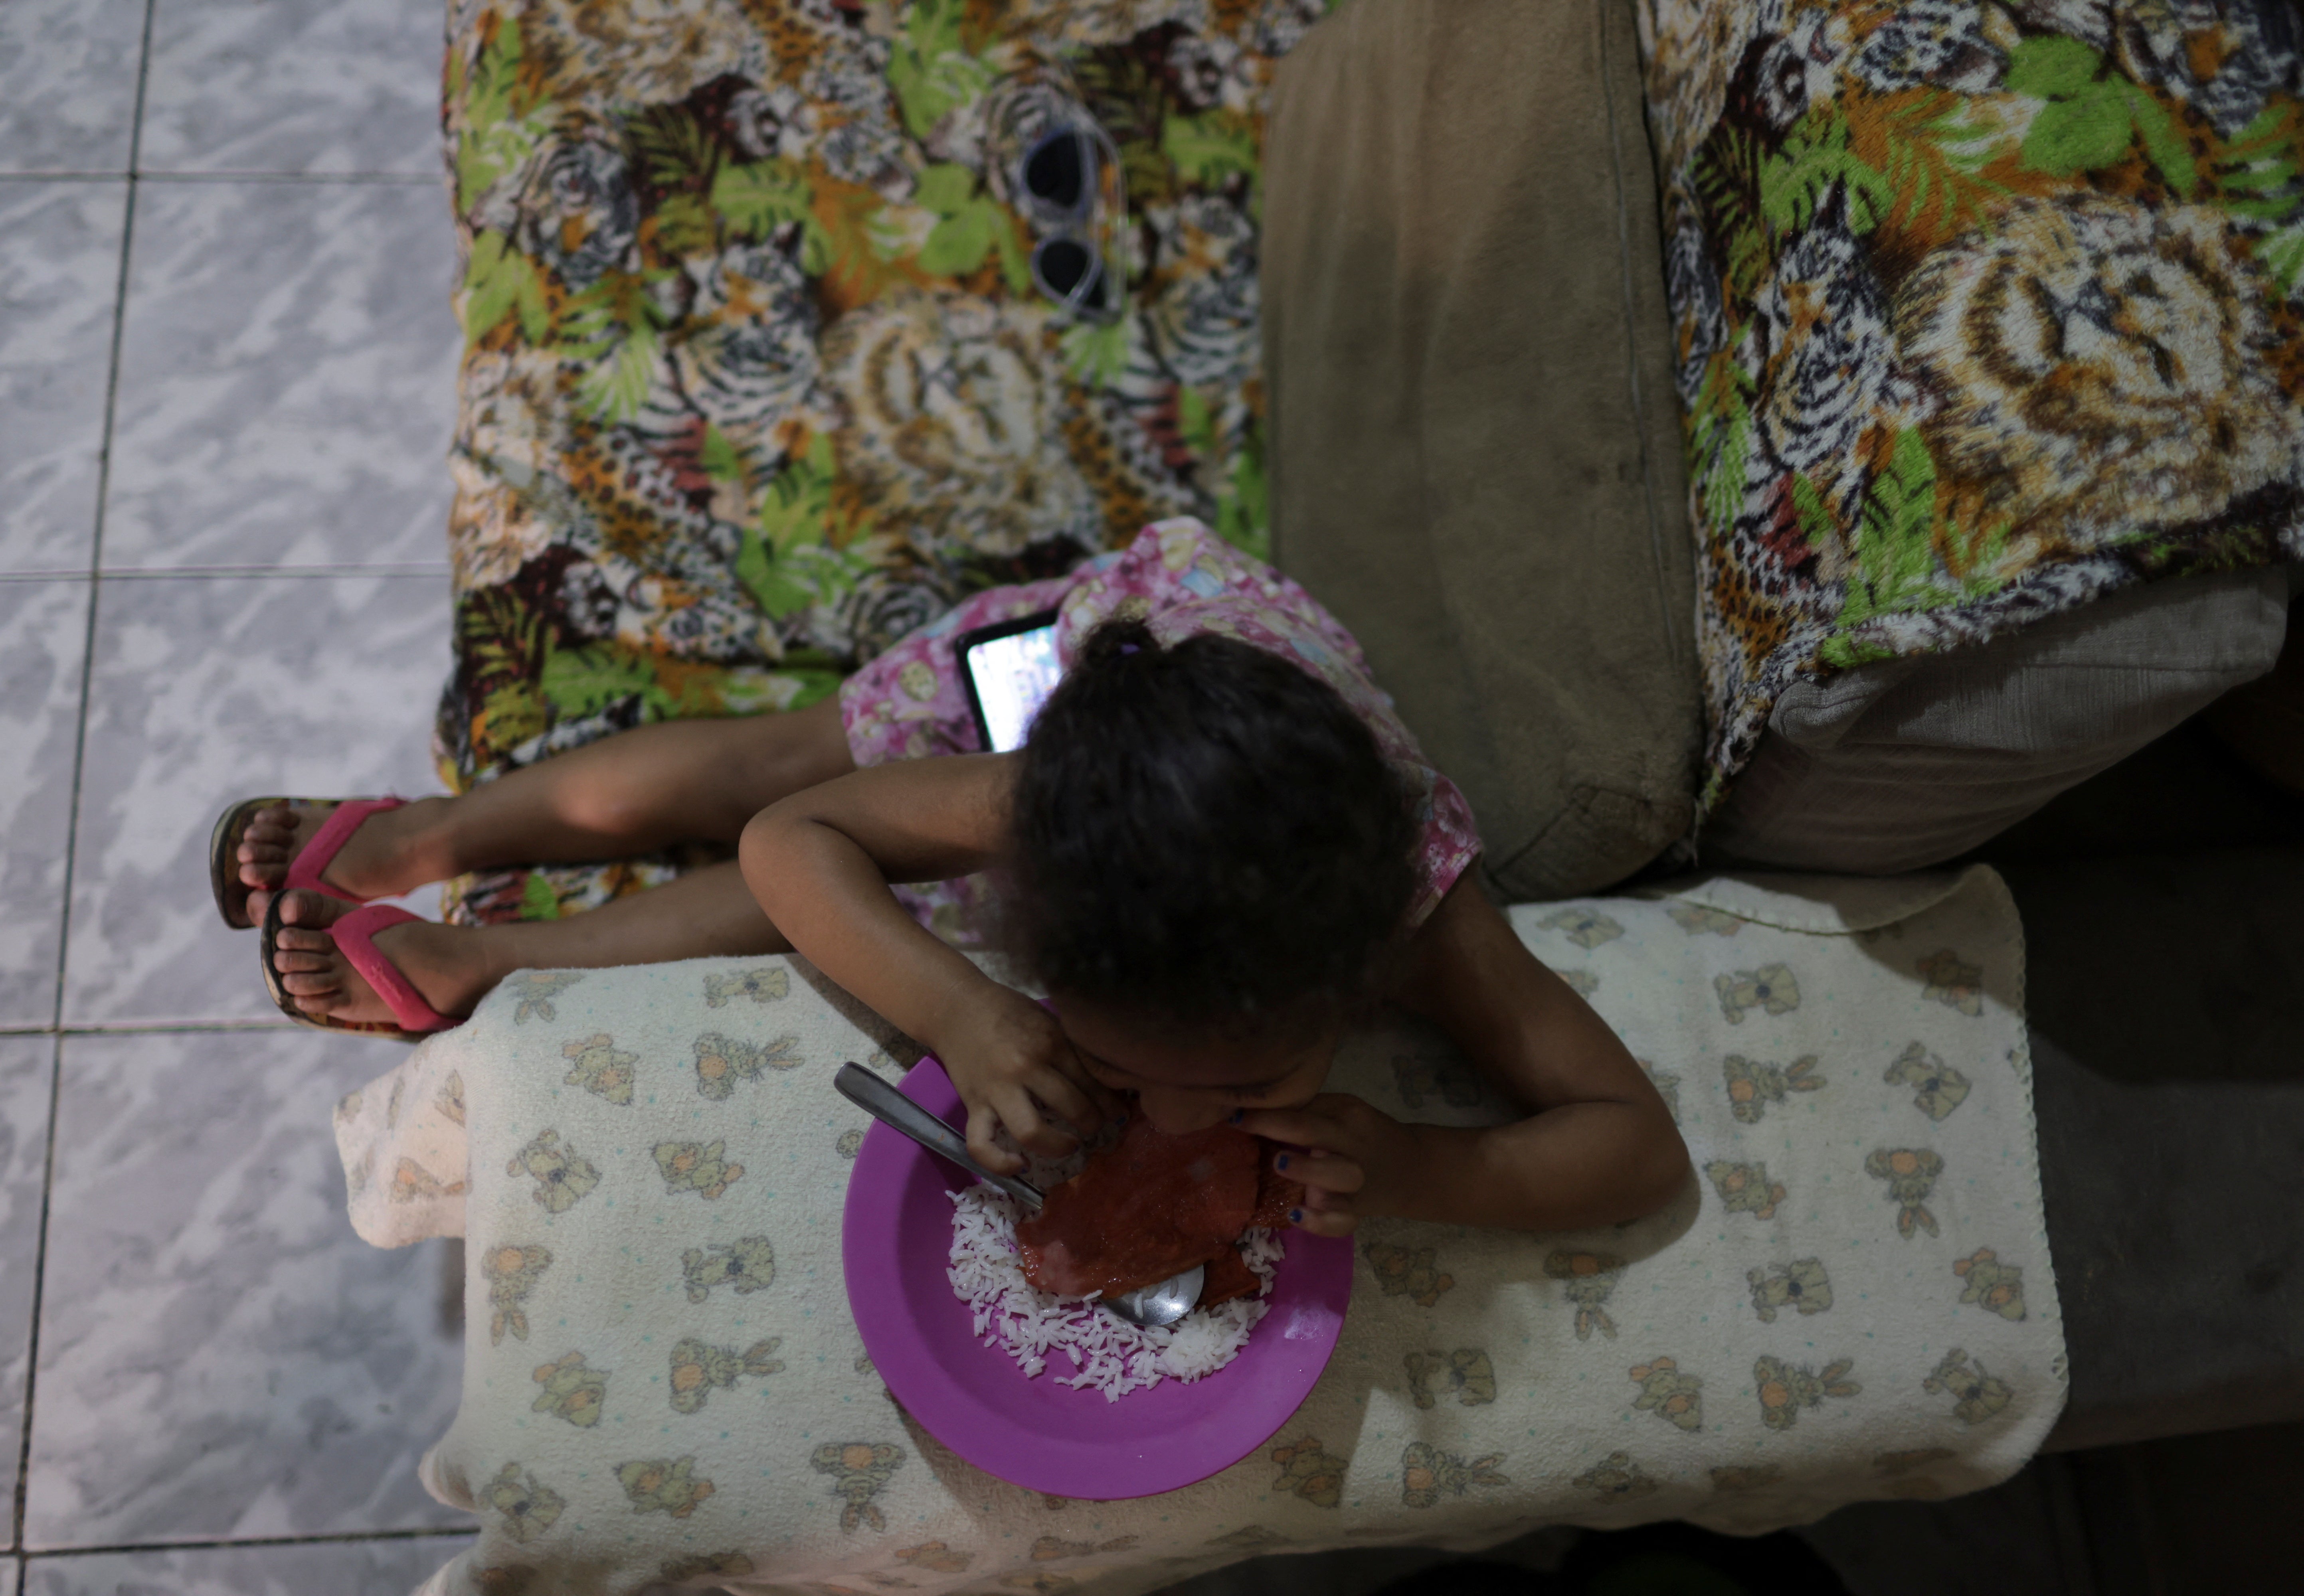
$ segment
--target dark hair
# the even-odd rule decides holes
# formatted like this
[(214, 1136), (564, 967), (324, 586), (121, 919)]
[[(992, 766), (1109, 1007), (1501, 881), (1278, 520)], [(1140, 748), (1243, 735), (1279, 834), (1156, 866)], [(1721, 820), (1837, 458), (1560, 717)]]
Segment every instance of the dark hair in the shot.
[(1398, 930), (1412, 893), (1414, 824), (1408, 792), (1383, 758), (1373, 734), (1331, 686), (1287, 661), (1231, 638), (1199, 634), (1165, 647), (1140, 620), (1099, 625), (1034, 722), (1012, 790), (1012, 863), (1006, 917), (1011, 948), (1051, 992), (1081, 996), (1178, 1031), (1254, 1027), (1309, 1010), (1330, 1015), (1361, 996), (1375, 962)]

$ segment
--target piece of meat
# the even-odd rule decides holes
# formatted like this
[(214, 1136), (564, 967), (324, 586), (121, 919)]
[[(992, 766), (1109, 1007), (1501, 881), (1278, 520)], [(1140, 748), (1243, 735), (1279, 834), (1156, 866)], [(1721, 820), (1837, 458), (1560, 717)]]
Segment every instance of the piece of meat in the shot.
[(1257, 1139), (1224, 1125), (1180, 1136), (1160, 1133), (1139, 1114), (1132, 1117), (1117, 1142), (1092, 1155), (1080, 1174), (1048, 1192), (1042, 1212), (1019, 1223), (1017, 1236), (1021, 1270), (1036, 1288), (1061, 1296), (1115, 1295), (1159, 1281), (1225, 1251), (1250, 1221), (1257, 1205), (1261, 1146)]
[(1290, 1210), (1301, 1204), (1304, 1188), (1301, 1184), (1281, 1175), (1272, 1165), (1282, 1149), (1275, 1144), (1258, 1137), (1260, 1154), (1258, 1165), (1257, 1198), (1249, 1221), (1251, 1228), (1286, 1229)]
[(1207, 1262), (1203, 1288), (1198, 1306), (1207, 1307), (1239, 1297), (1253, 1296), (1261, 1288), (1262, 1281), (1244, 1261), (1236, 1246), (1226, 1246)]

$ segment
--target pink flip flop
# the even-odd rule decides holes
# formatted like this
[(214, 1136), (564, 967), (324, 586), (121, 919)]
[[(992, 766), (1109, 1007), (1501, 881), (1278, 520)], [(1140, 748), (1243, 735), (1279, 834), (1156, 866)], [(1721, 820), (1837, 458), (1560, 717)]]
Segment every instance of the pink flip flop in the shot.
[(252, 929), (246, 909), (250, 889), (239, 879), (238, 845), (253, 814), (265, 807), (301, 803), (335, 803), (328, 818), (292, 858), (283, 889), (309, 889), (348, 902), (363, 903), (367, 900), (324, 882), (319, 877), (359, 825), (374, 814), (402, 806), (406, 801), (392, 796), (377, 799), (309, 799), (273, 796), (245, 799), (226, 807), (212, 828), (210, 849), (212, 890), (218, 910), (229, 928)]
[(382, 930), (421, 918), (393, 905), (373, 905), (355, 909), (326, 928), (345, 957), (392, 1011), (398, 1024), (347, 1021), (305, 1012), (285, 990), (275, 961), (278, 933), (284, 925), (281, 912), (285, 891), (273, 897), (262, 928), (260, 951), (267, 990), (278, 1009), (291, 1019), (313, 1028), (382, 1036), (413, 1043), (427, 1034), (460, 1026), (462, 1021), (440, 1015), (375, 945), (372, 938)]

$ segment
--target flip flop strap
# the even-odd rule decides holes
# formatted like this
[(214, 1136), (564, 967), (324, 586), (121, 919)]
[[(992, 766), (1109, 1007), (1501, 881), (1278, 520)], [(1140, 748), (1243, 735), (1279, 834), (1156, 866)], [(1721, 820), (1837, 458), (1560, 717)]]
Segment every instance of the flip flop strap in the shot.
[(314, 836), (292, 860), (283, 889), (315, 891), (348, 902), (364, 903), (361, 898), (326, 883), (320, 875), (356, 829), (373, 814), (402, 806), (405, 801), (393, 796), (377, 799), (348, 799), (338, 804)]
[(374, 946), (373, 938), (377, 932), (421, 918), (394, 905), (369, 905), (345, 915), (329, 928), (339, 950), (386, 1004), (403, 1030), (416, 1034), (452, 1028), (462, 1022), (442, 1016), (432, 1008), (399, 969)]

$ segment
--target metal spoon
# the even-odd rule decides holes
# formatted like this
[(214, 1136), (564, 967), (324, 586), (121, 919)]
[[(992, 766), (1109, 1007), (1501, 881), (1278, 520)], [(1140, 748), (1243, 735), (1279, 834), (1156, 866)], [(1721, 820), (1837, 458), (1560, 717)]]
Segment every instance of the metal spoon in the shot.
[[(1012, 1197), (1031, 1212), (1038, 1212), (1045, 1203), (1045, 1195), (1026, 1180), (989, 1171), (969, 1153), (964, 1137), (953, 1127), (859, 1064), (848, 1061), (835, 1075), (834, 1086), (844, 1097), (888, 1127)], [(1144, 1328), (1156, 1328), (1179, 1321), (1196, 1305), (1205, 1284), (1205, 1266), (1198, 1265), (1168, 1279), (1115, 1296), (1098, 1299), (1100, 1305), (1122, 1321)]]

